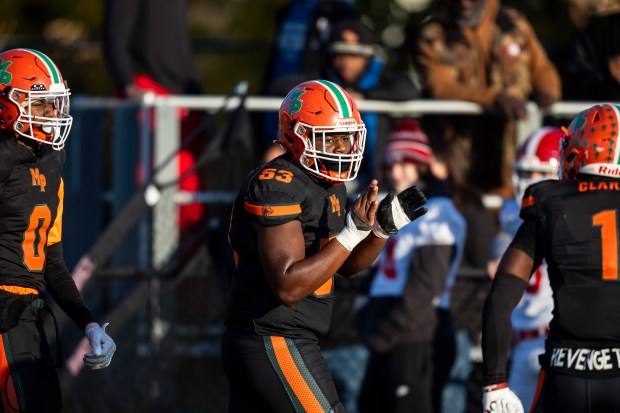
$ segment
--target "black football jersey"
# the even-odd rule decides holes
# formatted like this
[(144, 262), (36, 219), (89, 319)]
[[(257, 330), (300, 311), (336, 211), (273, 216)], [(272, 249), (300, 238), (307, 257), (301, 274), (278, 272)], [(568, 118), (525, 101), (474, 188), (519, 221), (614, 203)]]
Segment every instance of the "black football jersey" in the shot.
[(1, 138), (0, 146), (0, 284), (32, 288), (41, 293), (45, 292), (44, 272), (47, 246), (60, 241), (60, 220), (55, 221), (62, 204), (61, 168), (65, 157), (64, 151), (58, 151), (46, 146), (41, 148), (41, 155), (38, 160), (28, 148), (11, 139)]
[(227, 327), (262, 335), (278, 335), (295, 338), (301, 337), (314, 339), (328, 331), (333, 299), (333, 277), (312, 294), (291, 308), (282, 305), (271, 290), (262, 268), (258, 252), (257, 237), (250, 224), (254, 221), (266, 226), (278, 225), (298, 219), (301, 223), (305, 242), (306, 258), (316, 253), (344, 228), (345, 220), (346, 190), (344, 185), (332, 185), (315, 179), (306, 172), (282, 156), (254, 170), (245, 181), (234, 203), (229, 230), (229, 240), (234, 252), (236, 264), (233, 274), (226, 319)]
[(620, 203), (620, 180), (599, 178), (585, 180), (563, 181), (549, 180), (530, 186), (523, 197), (521, 215), (524, 221), (513, 242), (512, 246), (523, 250), (535, 259), (535, 265), (543, 258), (547, 261), (550, 281), (554, 296), (554, 308), (548, 343), (575, 345), (587, 344), (593, 346), (620, 341), (620, 277), (618, 263), (619, 250), (618, 239)]

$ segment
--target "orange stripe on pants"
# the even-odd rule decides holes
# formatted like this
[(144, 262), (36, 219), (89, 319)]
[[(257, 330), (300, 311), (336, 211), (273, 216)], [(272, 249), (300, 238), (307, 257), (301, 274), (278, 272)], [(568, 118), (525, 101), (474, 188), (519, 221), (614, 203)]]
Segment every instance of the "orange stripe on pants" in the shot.
[(6, 357), (4, 342), (5, 337), (9, 337), (5, 334), (0, 334), (0, 384), (2, 387), (0, 390), (2, 405), (5, 413), (19, 412), (17, 397), (14, 384), (12, 379), (10, 376), (10, 370), (8, 361)]
[(302, 375), (298, 369), (292, 357), (287, 345), (284, 337), (274, 336), (270, 337), (278, 364), (282, 371), (289, 385), (302, 405), (306, 412), (323, 412), (323, 408), (310, 388)]
[(545, 374), (544, 370), (541, 369), (539, 373), (537, 387), (530, 407), (529, 412), (532, 413), (535, 406), (540, 395), (541, 390), (543, 385)]

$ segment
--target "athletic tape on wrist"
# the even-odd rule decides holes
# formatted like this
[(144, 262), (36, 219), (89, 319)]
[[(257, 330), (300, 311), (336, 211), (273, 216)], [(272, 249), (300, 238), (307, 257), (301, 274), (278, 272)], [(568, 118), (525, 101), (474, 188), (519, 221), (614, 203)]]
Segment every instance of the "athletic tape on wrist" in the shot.
[(354, 222), (353, 214), (349, 212), (346, 217), (346, 224), (342, 231), (336, 236), (336, 240), (338, 240), (347, 250), (352, 251), (355, 247), (360, 242), (367, 237), (371, 230), (362, 230), (358, 229)]
[(392, 201), (392, 215), (394, 224), (398, 230), (399, 230), (406, 225), (412, 221), (407, 215), (403, 209), (397, 196), (396, 195)]

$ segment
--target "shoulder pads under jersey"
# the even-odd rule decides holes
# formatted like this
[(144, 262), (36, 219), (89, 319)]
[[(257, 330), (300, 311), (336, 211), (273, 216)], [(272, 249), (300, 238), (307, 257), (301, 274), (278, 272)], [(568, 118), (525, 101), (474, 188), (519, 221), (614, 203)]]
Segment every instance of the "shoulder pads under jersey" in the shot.
[(520, 218), (524, 219), (539, 219), (544, 216), (544, 212), (548, 204), (548, 200), (553, 196), (553, 189), (561, 182), (551, 179), (541, 181), (528, 186), (523, 196), (521, 205)]
[(299, 218), (301, 211), (301, 205), (306, 197), (306, 186), (303, 181), (303, 172), (289, 163), (271, 162), (258, 169), (248, 189), (244, 202), (245, 210), (265, 225), (278, 225)]

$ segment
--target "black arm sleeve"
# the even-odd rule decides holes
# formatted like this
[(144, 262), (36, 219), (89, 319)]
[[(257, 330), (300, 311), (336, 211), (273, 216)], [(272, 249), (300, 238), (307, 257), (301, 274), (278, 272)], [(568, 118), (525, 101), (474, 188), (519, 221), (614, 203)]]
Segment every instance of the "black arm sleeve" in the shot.
[(45, 270), (45, 277), (47, 290), (61, 308), (71, 319), (77, 326), (83, 330), (88, 323), (94, 321), (91, 313), (78, 290), (72, 277), (65, 263), (63, 253), (62, 242), (48, 246)]
[(541, 263), (543, 259), (540, 239), (541, 239), (541, 229), (536, 220), (526, 219), (521, 225), (509, 247), (520, 249), (534, 260), (534, 268), (537, 268)]
[(481, 344), (483, 356), (483, 384), (487, 385), (506, 382), (507, 361), (512, 335), (511, 313), (514, 308), (519, 302), (528, 283), (514, 275), (503, 272), (498, 272), (493, 282), (483, 308), (482, 319), (482, 340)]

